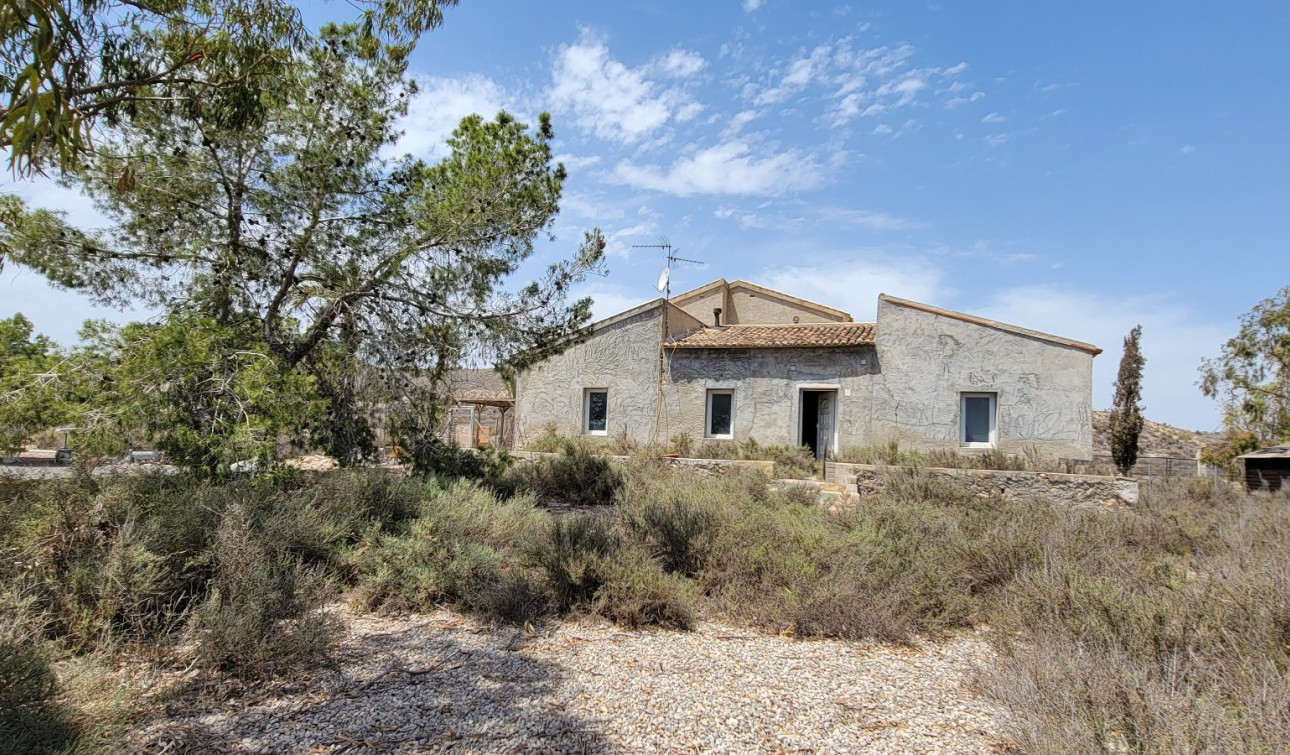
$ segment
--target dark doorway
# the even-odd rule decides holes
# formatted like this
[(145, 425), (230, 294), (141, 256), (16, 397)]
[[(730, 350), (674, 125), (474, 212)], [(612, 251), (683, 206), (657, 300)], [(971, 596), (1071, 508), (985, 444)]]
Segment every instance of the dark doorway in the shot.
[(837, 411), (836, 390), (802, 390), (800, 401), (800, 444), (810, 447), (815, 458), (823, 460), (836, 449), (832, 448)]

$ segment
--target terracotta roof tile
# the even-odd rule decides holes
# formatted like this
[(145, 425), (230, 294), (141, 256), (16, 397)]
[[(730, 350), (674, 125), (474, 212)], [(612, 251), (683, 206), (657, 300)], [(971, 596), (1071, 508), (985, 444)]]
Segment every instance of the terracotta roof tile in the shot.
[(791, 348), (814, 347), (852, 347), (875, 344), (874, 323), (847, 323), (819, 323), (788, 325), (735, 325), (722, 328), (705, 328), (673, 339), (666, 344), (670, 348)]

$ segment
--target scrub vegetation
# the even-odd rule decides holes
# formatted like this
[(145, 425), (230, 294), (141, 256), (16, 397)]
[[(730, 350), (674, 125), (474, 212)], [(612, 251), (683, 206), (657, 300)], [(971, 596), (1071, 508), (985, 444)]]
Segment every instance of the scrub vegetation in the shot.
[[(520, 624), (573, 616), (598, 616), (628, 627), (690, 628), (702, 616), (786, 634), (915, 643), (965, 628), (985, 626), (1000, 655), (977, 683), (1014, 715), (1014, 740), (1028, 752), (1284, 751), (1290, 744), (1290, 516), (1285, 499), (1246, 497), (1197, 481), (1155, 486), (1137, 508), (1078, 511), (982, 498), (917, 474), (892, 480), (885, 495), (831, 511), (796, 487), (776, 488), (754, 473), (704, 480), (642, 455), (624, 464), (593, 465), (576, 449), (476, 479), (443, 475), (398, 480), (381, 471), (344, 471), (217, 482), (180, 475), (5, 483), (0, 493), (3, 592), (0, 596), (0, 725), (7, 736), (31, 735), (83, 751), (110, 750), (132, 709), (90, 706), (86, 685), (97, 685), (95, 697), (122, 695), (99, 675), (67, 675), (60, 668), (114, 668), (122, 661), (195, 665), (214, 677), (269, 679), (325, 662), (338, 630), (327, 602), (344, 599), (356, 610), (406, 613), (447, 605), (500, 622)], [(556, 516), (543, 505), (557, 479), (604, 498)]]

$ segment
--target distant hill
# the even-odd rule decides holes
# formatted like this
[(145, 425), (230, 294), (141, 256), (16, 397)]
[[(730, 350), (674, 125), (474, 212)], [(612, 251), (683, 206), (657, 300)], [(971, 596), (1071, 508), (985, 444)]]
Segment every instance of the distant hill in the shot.
[[(1221, 433), (1193, 431), (1147, 420), (1140, 441), (1140, 456), (1163, 456), (1188, 459), (1194, 458), (1200, 447), (1220, 443)], [(1095, 411), (1093, 416), (1094, 436), (1094, 454), (1110, 454), (1109, 411)]]

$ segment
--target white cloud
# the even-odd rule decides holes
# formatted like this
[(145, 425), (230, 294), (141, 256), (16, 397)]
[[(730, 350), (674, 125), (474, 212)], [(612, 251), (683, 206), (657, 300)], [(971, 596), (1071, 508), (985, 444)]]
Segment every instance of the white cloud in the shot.
[(570, 298), (592, 297), (592, 320), (597, 321), (607, 318), (658, 297), (659, 293), (652, 288), (655, 280), (643, 281), (651, 276), (642, 276), (642, 282), (637, 293), (625, 291), (622, 287), (610, 285), (602, 281), (594, 281), (574, 289)]
[(795, 266), (765, 269), (757, 280), (772, 288), (846, 311), (857, 321), (872, 321), (875, 317), (878, 294), (884, 293), (925, 302), (943, 300), (947, 293), (943, 285), (943, 275), (940, 269), (927, 261), (913, 258), (895, 259), (880, 251), (866, 251), (857, 253), (830, 255), (827, 267)]
[(390, 151), (396, 153), (409, 153), (422, 158), (436, 158), (448, 155), (446, 140), (464, 116), (478, 114), (487, 119), (492, 118), (501, 109), (516, 109), (516, 105), (499, 84), (484, 76), (472, 75), (463, 78), (452, 78), (425, 76), (416, 77), (419, 91), (409, 104), (409, 112), (400, 125), (405, 134)]
[(964, 96), (957, 96), (948, 100), (945, 105), (947, 109), (954, 109), (962, 105), (974, 103), (986, 96), (984, 92), (978, 91), (974, 91), (970, 95)]
[(1001, 123), (1007, 121), (1006, 117), (997, 112), (991, 112), (982, 118), (982, 123), (986, 123), (990, 124), (997, 123)]
[(638, 142), (654, 134), (671, 122), (684, 122), (697, 116), (702, 108), (681, 86), (667, 86), (651, 79), (651, 74), (660, 74), (675, 79), (685, 79), (697, 73), (707, 63), (696, 53), (675, 49), (645, 66), (632, 69), (612, 57), (605, 43), (584, 30), (578, 42), (561, 46), (556, 53), (552, 71), (553, 83), (548, 95), (556, 108), (571, 113), (579, 126), (603, 139), (626, 144)]
[(655, 68), (666, 75), (678, 78), (687, 78), (696, 74), (706, 67), (707, 61), (698, 53), (677, 48), (670, 51), (655, 63)]
[(909, 220), (884, 212), (800, 203), (796, 212), (777, 203), (779, 210), (767, 213), (747, 212), (724, 206), (718, 208), (713, 214), (720, 219), (734, 219), (741, 229), (811, 230), (823, 226), (833, 228), (860, 228), (878, 231), (889, 231), (907, 229), (919, 225)]
[(744, 11), (748, 12), (752, 12), (760, 8), (763, 4), (764, 0), (742, 0), (741, 4)]
[(605, 235), (607, 255), (625, 260), (630, 259), (632, 252), (631, 246), (633, 242), (640, 243), (653, 242), (658, 234), (658, 226), (654, 223), (648, 221), (613, 231)]
[(1121, 298), (1051, 286), (1032, 286), (1004, 290), (992, 296), (976, 314), (1044, 332), (1089, 342), (1105, 350), (1094, 361), (1094, 407), (1100, 410), (1111, 406), (1112, 388), (1122, 351), (1122, 339), (1137, 323), (1143, 325), (1142, 348), (1146, 361), (1143, 378), (1143, 399), (1147, 418), (1197, 430), (1215, 430), (1222, 424), (1216, 404), (1203, 396), (1195, 385), (1200, 359), (1211, 355), (1230, 334), (1215, 324), (1198, 321), (1195, 313), (1164, 296)]
[(789, 62), (777, 85), (757, 93), (753, 97), (754, 103), (760, 106), (781, 102), (814, 82), (825, 73), (826, 66), (830, 63), (832, 51), (826, 44), (817, 47), (808, 55), (799, 57)]
[(562, 153), (554, 156), (553, 161), (557, 163), (562, 163), (569, 171), (573, 171), (598, 165), (601, 160), (600, 155), (580, 156), (567, 153)]
[(736, 138), (679, 158), (669, 167), (633, 164), (627, 161), (619, 162), (614, 175), (619, 182), (638, 188), (659, 191), (683, 197), (699, 194), (774, 195), (817, 187), (823, 180), (822, 170), (814, 156), (795, 149), (754, 155), (750, 144)]
[(1189, 154), (1195, 152), (1195, 147), (1192, 145), (1185, 145), (1179, 149), (1181, 154)]

